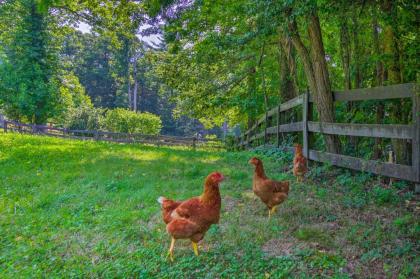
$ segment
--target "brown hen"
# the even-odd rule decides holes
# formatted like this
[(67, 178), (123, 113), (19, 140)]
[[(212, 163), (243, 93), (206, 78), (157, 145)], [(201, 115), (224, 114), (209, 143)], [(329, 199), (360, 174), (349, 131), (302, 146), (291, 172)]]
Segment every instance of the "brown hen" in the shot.
[(204, 191), (202, 195), (185, 201), (174, 201), (161, 196), (158, 200), (162, 207), (162, 213), (164, 222), (167, 224), (166, 228), (172, 239), (168, 254), (168, 255), (173, 262), (173, 252), (176, 239), (190, 239), (191, 241), (194, 252), (198, 257), (198, 248), (197, 243), (202, 240), (205, 234), (212, 224), (218, 223), (220, 218), (221, 198), (219, 188), (219, 184), (224, 178), (222, 174), (218, 172), (214, 172), (207, 176), (204, 185)]
[(266, 175), (264, 169), (263, 164), (261, 160), (255, 157), (254, 157), (248, 161), (255, 166), (255, 171), (253, 179), (253, 192), (265, 203), (268, 208), (269, 212), (269, 218), (275, 211), (277, 206), (287, 199), (289, 191), (289, 181), (277, 181), (269, 179)]
[(305, 175), (307, 171), (307, 161), (305, 157), (303, 156), (302, 147), (300, 144), (295, 144), (295, 153), (293, 163), (293, 173), (296, 177), (297, 178), (297, 182), (302, 182)]

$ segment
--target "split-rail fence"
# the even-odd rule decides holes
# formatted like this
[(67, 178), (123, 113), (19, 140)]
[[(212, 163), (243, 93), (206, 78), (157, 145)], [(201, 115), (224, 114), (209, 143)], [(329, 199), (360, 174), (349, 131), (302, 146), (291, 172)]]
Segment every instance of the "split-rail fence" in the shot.
[(106, 141), (121, 143), (137, 143), (171, 146), (175, 145), (182, 146), (189, 146), (195, 148), (204, 146), (218, 149), (220, 148), (224, 148), (224, 144), (221, 141), (196, 137), (186, 137), (162, 135), (145, 135), (137, 133), (122, 133), (94, 130), (76, 130), (56, 127), (45, 125), (26, 124), (8, 120), (3, 120), (3, 126), (4, 132), (16, 132), (28, 134), (34, 134), (48, 136), (85, 140)]
[[(236, 139), (236, 148), (241, 149), (246, 149), (268, 144), (274, 135), (277, 147), (281, 147), (281, 138), (284, 133), (298, 132), (302, 133), (304, 155), (311, 160), (331, 164), (337, 166), (410, 181), (414, 182), (416, 186), (416, 192), (420, 192), (420, 94), (416, 84), (412, 83), (363, 89), (359, 89), (333, 92), (334, 102), (352, 101), (351, 102), (371, 100), (412, 99), (412, 119), (411, 124), (404, 125), (398, 124), (364, 124), (342, 123), (326, 123), (313, 121), (313, 100), (311, 95), (307, 92), (268, 111), (263, 116), (259, 118), (253, 126)], [(311, 133), (315, 133), (359, 137), (382, 138), (411, 140), (412, 149), (412, 165), (407, 165), (369, 160), (350, 156), (319, 151), (312, 149), (310, 138)], [(297, 107), (301, 105), (302, 121), (282, 124), (282, 114)], [(285, 147), (289, 151), (293, 151), (293, 147)]]

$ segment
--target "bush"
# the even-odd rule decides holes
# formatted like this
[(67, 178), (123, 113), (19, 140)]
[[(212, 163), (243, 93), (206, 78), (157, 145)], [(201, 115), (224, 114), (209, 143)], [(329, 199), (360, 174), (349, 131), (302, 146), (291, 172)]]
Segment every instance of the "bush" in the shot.
[(103, 119), (103, 110), (101, 109), (91, 107), (87, 106), (83, 106), (85, 107), (73, 108), (68, 110), (64, 126), (69, 129), (76, 130), (99, 130), (102, 128), (104, 120)]
[(105, 116), (104, 125), (106, 130), (114, 132), (131, 133), (137, 133), (151, 135), (155, 135), (159, 134), (162, 127), (162, 123), (160, 117), (156, 115), (149, 113), (137, 113), (126, 109), (120, 108), (116, 108), (118, 109), (108, 110)]
[(236, 141), (234, 140), (236, 140), (234, 136), (232, 135), (227, 135), (225, 139), (225, 144), (228, 151), (232, 151), (235, 150), (236, 146)]

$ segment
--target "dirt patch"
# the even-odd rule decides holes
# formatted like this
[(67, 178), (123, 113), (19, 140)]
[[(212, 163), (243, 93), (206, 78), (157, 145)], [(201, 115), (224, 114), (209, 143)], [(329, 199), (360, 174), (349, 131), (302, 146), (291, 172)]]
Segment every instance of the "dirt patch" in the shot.
[(336, 222), (324, 222), (320, 223), (313, 225), (313, 227), (322, 230), (327, 231), (334, 232), (340, 229), (341, 226)]
[(162, 213), (159, 210), (159, 212), (153, 215), (147, 220), (139, 220), (138, 223), (139, 227), (144, 227), (148, 229), (149, 230), (153, 230), (161, 225), (165, 225), (163, 221)]
[(293, 251), (296, 246), (296, 242), (297, 241), (292, 238), (288, 238), (284, 239), (272, 239), (265, 243), (262, 247), (262, 251), (271, 257), (285, 256), (289, 256), (293, 254)]
[(295, 238), (291, 237), (286, 237), (284, 238), (272, 239), (268, 241), (262, 246), (262, 250), (267, 256), (272, 257), (290, 256), (293, 255), (296, 249), (303, 249), (308, 247), (307, 244), (301, 242)]
[(236, 208), (239, 202), (238, 200), (233, 198), (229, 196), (225, 196), (222, 200), (222, 204), (224, 209), (226, 212), (230, 212), (235, 208)]

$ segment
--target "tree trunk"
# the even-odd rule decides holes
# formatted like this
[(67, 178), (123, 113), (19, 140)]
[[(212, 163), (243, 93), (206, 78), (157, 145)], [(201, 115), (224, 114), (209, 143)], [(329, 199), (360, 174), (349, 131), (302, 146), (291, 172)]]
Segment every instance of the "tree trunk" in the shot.
[(258, 64), (261, 70), (262, 81), (262, 85), (264, 101), (264, 109), (265, 113), (267, 112), (269, 108), (267, 107), (269, 106), (268, 102), (268, 98), (266, 90), (265, 74), (264, 69), (264, 65), (263, 63), (265, 51), (265, 42), (264, 42), (262, 47), (260, 56), (259, 63)]
[(256, 98), (256, 79), (255, 75), (256, 71), (255, 66), (251, 71), (247, 78), (248, 95), (249, 95), (251, 100), (253, 100), (246, 106), (248, 106), (246, 109), (248, 117), (248, 129), (250, 129), (253, 125), (257, 116), (257, 109), (255, 100)]
[(354, 88), (358, 89), (362, 87), (362, 77), (360, 64), (361, 55), (360, 51), (361, 49), (359, 39), (359, 24), (357, 18), (357, 11), (355, 11), (352, 18), (353, 22), (353, 35), (354, 55)]
[(283, 102), (294, 98), (298, 96), (299, 92), (299, 88), (297, 84), (296, 77), (296, 63), (294, 51), (291, 39), (288, 37), (280, 33), (279, 48), (279, 65), (280, 87), (280, 94), (284, 95)]
[(128, 100), (128, 106), (130, 110), (131, 110), (133, 106), (132, 105), (132, 98), (131, 89), (130, 78), (128, 74), (127, 82), (127, 86)]
[[(349, 32), (348, 27), (348, 23), (345, 14), (343, 14), (342, 19), (340, 23), (340, 51), (343, 68), (344, 78), (344, 88), (349, 91), (352, 87), (351, 78), (350, 64), (351, 56), (351, 45)], [(357, 137), (350, 136), (348, 137), (349, 143), (350, 148), (351, 146), (352, 151), (355, 151), (357, 147)], [(347, 103), (347, 113), (353, 118), (353, 102), (349, 101)]]
[(344, 87), (346, 90), (350, 90), (352, 86), (351, 85), (350, 61), (350, 41), (347, 22), (344, 18), (340, 25), (340, 50), (342, 63), (343, 67), (344, 77)]
[[(321, 122), (327, 122), (331, 123), (335, 122), (333, 98), (327, 65), (325, 58), (325, 53), (323, 44), (319, 19), (315, 11), (314, 11), (309, 17), (308, 31), (310, 43), (310, 57), (308, 49), (304, 45), (298, 32), (297, 24), (295, 20), (292, 20), (289, 25), (292, 42), (301, 58), (308, 81), (310, 89), (313, 94)], [(326, 142), (327, 151), (331, 153), (339, 153), (340, 149), (340, 145), (338, 137), (334, 135), (329, 135), (323, 134)]]
[[(386, 56), (385, 66), (387, 69), (388, 77), (387, 84), (397, 84), (401, 83), (401, 70), (399, 58), (400, 58), (396, 26), (397, 26), (397, 9), (395, 1), (389, 0), (384, 0), (382, 7), (387, 19), (384, 28), (384, 53)], [(405, 140), (393, 139), (392, 141), (397, 163), (402, 164), (407, 164), (407, 143)], [(399, 101), (394, 103), (391, 110), (391, 116), (394, 121), (398, 123), (403, 122), (404, 118), (402, 111), (402, 107), (404, 106), (404, 100)]]
[(123, 40), (124, 44), (124, 51), (126, 66), (126, 76), (127, 90), (128, 104), (128, 108), (131, 110), (133, 108), (132, 101), (131, 82), (131, 75), (130, 71), (131, 63), (130, 42), (128, 38), (124, 38)]
[(138, 60), (134, 61), (133, 68), (134, 85), (133, 96), (133, 111), (136, 112), (137, 110), (137, 105), (138, 87), (137, 70), (137, 61)]
[[(383, 63), (379, 58), (381, 54), (380, 46), (379, 41), (379, 33), (378, 31), (379, 27), (377, 19), (376, 12), (374, 12), (372, 21), (373, 35), (374, 55), (377, 57), (375, 73), (375, 82), (376, 86), (382, 86), (384, 79), (384, 74)], [(376, 108), (376, 124), (383, 124), (385, 110), (383, 102), (379, 101)], [(382, 138), (375, 138), (375, 144), (374, 148), (373, 159), (377, 160), (381, 157), (382, 153)]]
[(281, 97), (281, 101), (287, 101), (293, 98), (298, 96), (298, 87), (296, 79), (296, 65), (295, 58), (293, 52), (293, 48), (292, 43), (290, 38), (280, 34), (279, 47), (279, 76), (280, 80), (279, 95)]

